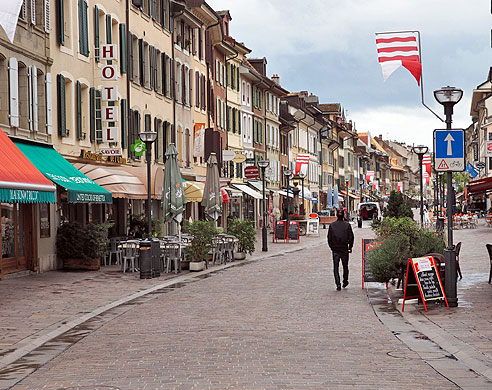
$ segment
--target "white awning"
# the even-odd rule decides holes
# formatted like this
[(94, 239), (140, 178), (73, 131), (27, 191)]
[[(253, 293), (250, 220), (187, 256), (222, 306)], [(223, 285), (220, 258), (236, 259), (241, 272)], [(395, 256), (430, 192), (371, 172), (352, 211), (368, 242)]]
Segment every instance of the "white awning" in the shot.
[(263, 198), (261, 194), (253, 189), (247, 185), (243, 184), (232, 184), (232, 186), (256, 199), (261, 199)]
[[(278, 190), (280, 191), (275, 191), (279, 194), (285, 197), (287, 197), (287, 192), (282, 190)], [(288, 196), (292, 198), (293, 196), (292, 192), (291, 194), (290, 192)]]

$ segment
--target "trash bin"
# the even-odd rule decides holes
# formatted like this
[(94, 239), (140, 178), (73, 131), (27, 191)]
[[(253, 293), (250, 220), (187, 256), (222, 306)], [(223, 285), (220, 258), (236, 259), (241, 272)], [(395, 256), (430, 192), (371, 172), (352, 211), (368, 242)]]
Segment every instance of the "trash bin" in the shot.
[(445, 219), (446, 218), (438, 216), (436, 222), (436, 231), (438, 232), (442, 232), (444, 229), (444, 223)]
[(140, 259), (140, 279), (152, 279), (152, 259), (151, 242), (147, 239), (140, 242), (139, 261)]
[(161, 272), (160, 251), (160, 242), (157, 238), (153, 238), (151, 242), (151, 246), (152, 268), (152, 277), (160, 277)]

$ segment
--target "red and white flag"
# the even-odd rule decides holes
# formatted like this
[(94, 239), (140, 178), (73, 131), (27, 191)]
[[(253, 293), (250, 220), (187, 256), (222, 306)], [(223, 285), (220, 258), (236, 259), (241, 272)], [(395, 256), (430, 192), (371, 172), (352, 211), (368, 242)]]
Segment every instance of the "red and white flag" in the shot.
[(374, 178), (374, 171), (367, 171), (366, 174), (366, 182), (369, 183), (373, 182)]
[(309, 162), (309, 154), (298, 154), (296, 158), (296, 164), (295, 175), (297, 175), (301, 173), (306, 176)]
[(403, 192), (403, 181), (402, 183), (401, 181), (397, 183), (398, 191), (399, 192)]
[(431, 175), (431, 156), (429, 155), (424, 155), (423, 157), (423, 161), (422, 163), (425, 168), (425, 173), (426, 171), (429, 176)]
[(384, 82), (397, 69), (402, 66), (410, 71), (417, 81), (420, 86), (420, 82), (422, 69), (417, 38), (417, 32), (393, 32), (391, 33), (376, 33), (376, 42), (379, 62), (382, 68)]

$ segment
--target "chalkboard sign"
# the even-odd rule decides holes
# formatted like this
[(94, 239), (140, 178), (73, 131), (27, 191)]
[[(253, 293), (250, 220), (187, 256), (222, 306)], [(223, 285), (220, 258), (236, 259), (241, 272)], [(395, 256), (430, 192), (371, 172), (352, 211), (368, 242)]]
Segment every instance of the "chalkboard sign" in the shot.
[(297, 221), (289, 221), (288, 234), (288, 240), (295, 240), (299, 241), (300, 234), (299, 227), (299, 222)]
[(427, 257), (423, 257), (408, 260), (404, 295), (403, 300), (402, 311), (404, 311), (404, 305), (406, 299), (414, 298), (418, 296), (411, 292), (411, 288), (417, 285), (420, 296), (424, 305), (425, 310), (427, 312), (426, 301), (444, 299), (447, 307), (449, 307), (438, 272), (434, 258), (431, 256)]
[(371, 271), (368, 257), (368, 253), (377, 247), (381, 245), (381, 241), (377, 241), (376, 239), (362, 239), (362, 289), (364, 289), (364, 282), (375, 282)]
[(276, 221), (275, 223), (274, 236), (274, 242), (276, 242), (278, 240), (284, 240), (285, 242), (286, 236), (286, 221)]

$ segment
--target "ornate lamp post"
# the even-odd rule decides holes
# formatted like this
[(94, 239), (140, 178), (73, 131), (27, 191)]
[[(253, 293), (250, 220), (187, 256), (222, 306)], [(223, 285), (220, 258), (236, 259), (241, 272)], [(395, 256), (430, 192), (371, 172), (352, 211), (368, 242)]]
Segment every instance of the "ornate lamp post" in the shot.
[(151, 207), (151, 148), (157, 137), (157, 132), (149, 131), (140, 132), (139, 136), (140, 140), (145, 143), (146, 149), (147, 176), (147, 209), (148, 231), (148, 236), (151, 237), (152, 235)]
[[(445, 276), (445, 290), (449, 304), (452, 308), (458, 306), (457, 290), (456, 281), (457, 283), (456, 272), (456, 258), (455, 249), (453, 243), (453, 214), (452, 199), (453, 193), (452, 172), (447, 172), (447, 218), (448, 222), (447, 233), (448, 238), (447, 247), (445, 250), (445, 265), (446, 269)], [(448, 86), (434, 91), (435, 99), (444, 106), (446, 129), (451, 129), (453, 110), (454, 105), (460, 101), (463, 95), (463, 90), (453, 87)]]
[(266, 211), (265, 188), (265, 170), (269, 165), (269, 160), (260, 160), (259, 162), (258, 160), (258, 165), (261, 169), (262, 173), (262, 177), (263, 197), (263, 203), (262, 201), (263, 206), (262, 211), (263, 215), (262, 238), (262, 251), (268, 251), (267, 243), (267, 239), (266, 216)]
[(428, 151), (428, 146), (419, 145), (412, 148), (413, 152), (417, 154), (419, 159), (420, 184), (420, 217), (421, 227), (423, 227), (424, 216), (423, 207), (423, 168), (422, 170), (423, 164), (423, 157)]

